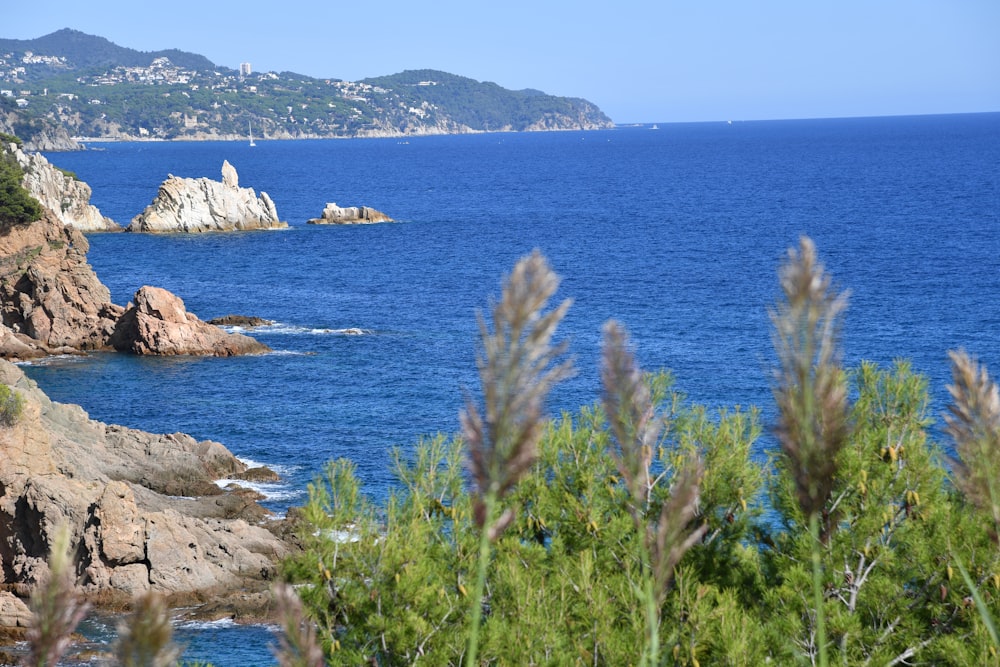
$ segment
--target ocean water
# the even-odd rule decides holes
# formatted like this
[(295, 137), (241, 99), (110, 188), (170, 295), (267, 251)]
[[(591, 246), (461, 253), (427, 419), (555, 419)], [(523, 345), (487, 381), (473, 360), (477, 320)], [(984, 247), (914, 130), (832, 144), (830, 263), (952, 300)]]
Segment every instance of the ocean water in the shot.
[[(599, 347), (602, 322), (615, 317), (629, 329), (644, 369), (670, 369), (692, 401), (715, 407), (758, 405), (766, 423), (773, 419), (769, 379), (772, 358), (767, 310), (778, 299), (777, 267), (802, 234), (811, 236), (837, 285), (851, 291), (844, 331), (845, 362), (909, 360), (931, 379), (935, 414), (946, 409), (947, 350), (963, 347), (1000, 372), (1000, 113), (944, 116), (658, 125), (604, 131), (287, 142), (94, 144), (88, 152), (47, 155), (55, 165), (74, 171), (94, 189), (92, 202), (123, 226), (149, 203), (166, 175), (219, 178), (223, 159), (237, 167), (241, 185), (269, 193), (289, 230), (218, 235), (91, 234), (89, 260), (117, 303), (125, 304), (142, 284), (168, 288), (202, 319), (233, 313), (266, 317), (277, 324), (250, 332), (276, 351), (266, 356), (229, 359), (148, 359), (108, 353), (32, 364), (24, 368), (54, 400), (81, 404), (93, 418), (158, 432), (181, 431), (222, 442), (240, 457), (276, 468), (283, 482), (263, 488), (275, 513), (304, 500), (306, 485), (332, 457), (352, 458), (370, 494), (382, 497), (393, 484), (388, 455), (393, 447), (410, 448), (421, 436), (455, 432), (465, 392), (475, 390), (476, 313), (486, 310), (515, 261), (537, 247), (563, 279), (558, 298), (574, 299), (559, 335), (568, 341), (579, 373), (555, 392), (548, 407), (556, 414), (599, 398)], [(270, 629), (216, 627), (184, 630), (189, 659), (209, 659), (219, 665), (248, 665), (247, 651), (269, 665)], [(377, 207), (399, 223), (345, 228), (305, 225), (330, 202)]]

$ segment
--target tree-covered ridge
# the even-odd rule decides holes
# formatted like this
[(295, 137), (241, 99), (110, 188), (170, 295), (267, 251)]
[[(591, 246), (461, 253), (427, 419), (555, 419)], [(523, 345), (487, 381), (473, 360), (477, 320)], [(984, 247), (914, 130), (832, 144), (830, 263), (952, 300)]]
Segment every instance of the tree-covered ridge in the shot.
[(433, 113), (443, 114), (455, 122), (472, 128), (488, 130), (524, 130), (540, 120), (549, 117), (581, 118), (600, 113), (596, 106), (583, 99), (552, 96), (533, 89), (511, 91), (491, 82), (484, 82), (435, 70), (408, 70), (398, 74), (367, 79), (360, 82), (390, 90), (402, 101), (414, 108), (423, 108)]
[(76, 136), (110, 138), (208, 139), (246, 136), (251, 125), (256, 139), (400, 135), (512, 130), (587, 129), (610, 127), (612, 121), (595, 106), (584, 100), (552, 96), (534, 90), (510, 91), (499, 86), (441, 72), (421, 70), (357, 82), (315, 78), (290, 72), (244, 74), (214, 64), (200, 56), (174, 50), (146, 53), (118, 47), (107, 40), (66, 29), (37, 40), (0, 40), (0, 96), (15, 102), (20, 116), (54, 121)]
[(112, 67), (118, 65), (136, 67), (149, 65), (157, 58), (166, 57), (178, 66), (190, 69), (213, 70), (216, 66), (204, 56), (174, 49), (146, 52), (119, 46), (102, 37), (89, 35), (80, 31), (65, 28), (45, 36), (28, 40), (0, 39), (0, 55), (6, 52), (21, 54), (29, 51), (35, 54), (62, 57), (66, 59), (67, 67), (78, 70), (84, 70), (96, 67)]

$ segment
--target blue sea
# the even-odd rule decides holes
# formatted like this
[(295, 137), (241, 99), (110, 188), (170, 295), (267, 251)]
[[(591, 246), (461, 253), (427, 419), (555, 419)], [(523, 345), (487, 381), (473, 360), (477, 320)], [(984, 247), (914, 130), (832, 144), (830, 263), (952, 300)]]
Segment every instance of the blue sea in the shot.
[[(422, 436), (455, 432), (465, 395), (477, 395), (476, 318), (499, 295), (501, 280), (519, 258), (539, 248), (562, 279), (559, 297), (574, 300), (559, 335), (568, 341), (579, 373), (555, 392), (548, 406), (554, 415), (598, 400), (600, 330), (613, 317), (628, 328), (644, 369), (670, 369), (689, 400), (713, 407), (759, 406), (766, 424), (773, 420), (769, 370), (773, 360), (767, 309), (779, 299), (777, 267), (803, 234), (811, 237), (838, 287), (851, 290), (843, 337), (846, 364), (906, 358), (931, 379), (935, 415), (946, 409), (949, 349), (965, 348), (1000, 374), (1000, 113), (940, 116), (649, 125), (601, 131), (340, 140), (179, 143), (101, 143), (87, 151), (46, 156), (93, 186), (93, 204), (124, 226), (150, 202), (166, 175), (219, 178), (223, 159), (236, 166), (242, 186), (269, 193), (289, 230), (211, 235), (91, 234), (89, 261), (118, 304), (125, 304), (142, 284), (174, 291), (202, 320), (233, 313), (273, 319), (275, 324), (250, 333), (275, 350), (266, 356), (223, 359), (143, 358), (105, 353), (26, 365), (25, 370), (55, 400), (80, 404), (96, 419), (157, 432), (181, 431), (223, 443), (242, 459), (274, 467), (284, 480), (263, 488), (275, 513), (304, 501), (306, 484), (334, 457), (353, 459), (369, 493), (381, 498), (392, 486), (389, 451), (413, 446)], [(270, 630), (222, 625), (181, 629), (189, 660), (206, 659), (222, 666), (270, 664)], [(397, 219), (397, 224), (339, 227), (305, 225), (329, 203), (371, 206)]]

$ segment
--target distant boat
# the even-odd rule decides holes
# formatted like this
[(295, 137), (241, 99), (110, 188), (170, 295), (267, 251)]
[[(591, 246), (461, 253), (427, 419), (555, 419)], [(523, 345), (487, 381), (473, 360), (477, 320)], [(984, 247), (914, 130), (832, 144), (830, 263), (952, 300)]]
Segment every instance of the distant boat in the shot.
[(252, 147), (256, 146), (256, 145), (253, 139), (252, 132), (252, 127), (250, 121), (248, 121), (249, 141), (249, 146)]
[(657, 130), (659, 129), (658, 124), (654, 124), (649, 128), (653, 130)]

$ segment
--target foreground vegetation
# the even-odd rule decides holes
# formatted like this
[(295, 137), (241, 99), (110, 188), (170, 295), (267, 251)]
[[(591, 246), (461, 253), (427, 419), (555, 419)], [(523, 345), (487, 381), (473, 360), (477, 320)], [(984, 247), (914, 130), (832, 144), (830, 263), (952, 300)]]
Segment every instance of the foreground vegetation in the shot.
[[(311, 487), (300, 525), (304, 550), (285, 564), (275, 600), (284, 631), (276, 656), (281, 665), (797, 665), (996, 665), (1000, 646), (993, 620), (1000, 609), (1000, 392), (982, 367), (964, 352), (953, 352), (952, 406), (945, 420), (946, 443), (932, 437), (927, 381), (902, 361), (884, 369), (868, 363), (849, 371), (839, 367), (839, 322), (847, 301), (833, 289), (807, 238), (780, 269), (783, 299), (773, 310), (778, 450), (765, 460), (754, 455), (763, 427), (757, 410), (710, 411), (688, 402), (665, 373), (645, 374), (637, 367), (623, 326), (606, 324), (602, 365), (603, 397), (594, 405), (549, 421), (542, 410), (548, 389), (572, 371), (554, 334), (569, 303), (547, 308), (559, 282), (538, 253), (515, 266), (488, 321), (481, 321), (481, 402), (470, 399), (462, 414), (461, 436), (428, 439), (394, 457), (399, 488), (381, 505), (365, 497), (351, 461), (333, 461)], [(118, 647), (121, 664), (165, 664), (176, 658), (159, 607), (145, 600)], [(48, 605), (44, 587), (36, 596), (37, 619), (75, 618), (71, 602)], [(31, 636), (62, 648), (57, 635), (36, 629)]]
[(931, 435), (927, 382), (902, 361), (887, 369), (868, 364), (847, 372), (838, 367), (838, 326), (846, 300), (834, 292), (807, 239), (781, 270), (784, 299), (774, 310), (779, 450), (765, 461), (752, 455), (763, 428), (756, 410), (710, 412), (685, 400), (665, 374), (641, 375), (620, 325), (606, 327), (602, 402), (551, 422), (541, 419), (543, 393), (567, 371), (550, 339), (566, 305), (544, 312), (555, 279), (537, 255), (515, 269), (483, 335), (480, 363), (484, 404), (466, 406), (462, 437), (431, 439), (395, 456), (399, 490), (380, 506), (364, 496), (350, 461), (335, 461), (311, 488), (302, 535), (307, 549), (285, 566), (316, 625), (326, 658), (333, 664), (578, 664), (583, 665), (996, 664), (998, 647), (993, 625), (1000, 588), (998, 474), (1000, 470), (1000, 399), (984, 371), (964, 353), (953, 353), (955, 380), (948, 430), (961, 458), (952, 467)]

